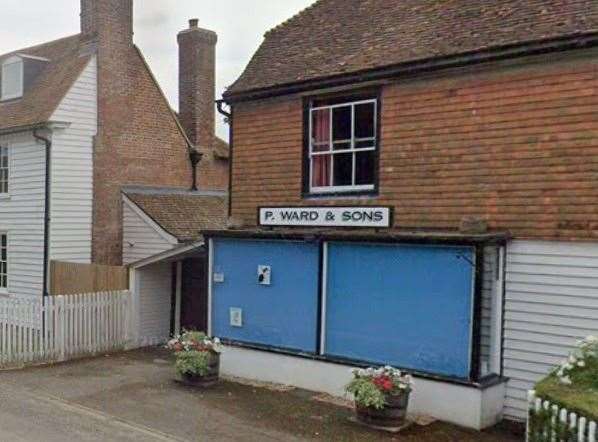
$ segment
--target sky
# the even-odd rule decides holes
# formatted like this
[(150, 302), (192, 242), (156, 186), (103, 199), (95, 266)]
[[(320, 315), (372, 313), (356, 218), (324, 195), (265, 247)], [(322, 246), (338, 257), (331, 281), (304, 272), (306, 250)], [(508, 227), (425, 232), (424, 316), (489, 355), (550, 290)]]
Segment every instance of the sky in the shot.
[[(218, 97), (241, 73), (262, 40), (265, 32), (311, 4), (315, 0), (135, 0), (135, 42), (143, 52), (172, 106), (176, 109), (178, 105), (178, 50), (176, 40), (177, 33), (188, 26), (188, 18), (198, 18), (201, 27), (216, 31), (219, 36), (217, 51), (217, 93)], [(0, 54), (70, 35), (79, 33), (80, 0), (2, 0), (2, 11), (0, 18)], [(219, 115), (217, 133), (225, 140), (228, 136), (228, 129)]]

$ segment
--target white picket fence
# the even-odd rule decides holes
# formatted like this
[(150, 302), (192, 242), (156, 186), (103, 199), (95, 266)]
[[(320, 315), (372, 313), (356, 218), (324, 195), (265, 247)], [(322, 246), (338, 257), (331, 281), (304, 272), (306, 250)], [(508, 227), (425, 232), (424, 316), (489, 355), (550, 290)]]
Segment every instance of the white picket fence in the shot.
[[(547, 401), (537, 397), (533, 390), (528, 393), (529, 412), (528, 419), (528, 428), (527, 435), (529, 440), (531, 439), (529, 423), (530, 421), (531, 413), (543, 410), (550, 412), (552, 416), (552, 422), (554, 423), (558, 420), (572, 429), (573, 429), (576, 435), (574, 441), (577, 442), (598, 442), (598, 429), (597, 423), (575, 413), (569, 411)], [(549, 442), (558, 442), (557, 437), (550, 428), (545, 428), (541, 435), (542, 440)], [(565, 442), (573, 442), (569, 440)]]
[(47, 297), (42, 300), (30, 300), (14, 298), (0, 298), (0, 367), (10, 367), (32, 363), (62, 361), (124, 348), (129, 341), (132, 303), (131, 293), (127, 291), (117, 291), (76, 295)]

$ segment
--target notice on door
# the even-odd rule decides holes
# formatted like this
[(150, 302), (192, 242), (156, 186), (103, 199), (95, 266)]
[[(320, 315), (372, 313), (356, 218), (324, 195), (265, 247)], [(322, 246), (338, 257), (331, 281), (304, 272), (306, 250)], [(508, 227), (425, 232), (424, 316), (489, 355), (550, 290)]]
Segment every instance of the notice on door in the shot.
[(259, 221), (261, 226), (281, 226), (314, 227), (381, 228), (391, 228), (391, 208), (387, 207), (278, 207), (274, 208), (259, 208)]

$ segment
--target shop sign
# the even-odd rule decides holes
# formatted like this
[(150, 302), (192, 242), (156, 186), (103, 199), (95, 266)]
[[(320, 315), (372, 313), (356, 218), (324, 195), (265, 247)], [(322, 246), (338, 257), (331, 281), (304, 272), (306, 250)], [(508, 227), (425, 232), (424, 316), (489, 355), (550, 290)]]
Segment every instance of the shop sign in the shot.
[(264, 207), (259, 209), (259, 225), (264, 226), (310, 227), (383, 228), (391, 228), (392, 211), (390, 207), (269, 207)]

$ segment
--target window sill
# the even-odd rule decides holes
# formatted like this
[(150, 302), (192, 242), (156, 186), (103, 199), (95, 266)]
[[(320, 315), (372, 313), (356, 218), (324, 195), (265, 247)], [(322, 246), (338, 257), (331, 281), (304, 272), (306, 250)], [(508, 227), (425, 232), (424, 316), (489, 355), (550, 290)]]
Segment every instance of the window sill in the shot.
[(366, 190), (364, 191), (352, 191), (334, 192), (312, 193), (304, 193), (302, 196), (304, 200), (323, 200), (332, 199), (336, 200), (345, 199), (372, 199), (376, 198), (380, 195), (377, 190)]
[(0, 201), (3, 200), (9, 200), (11, 199), (11, 195), (7, 193), (5, 194), (0, 194)]
[(21, 95), (17, 95), (13, 96), (9, 96), (0, 98), (0, 103), (4, 103), (13, 102), (19, 100), (20, 100), (24, 97)]

